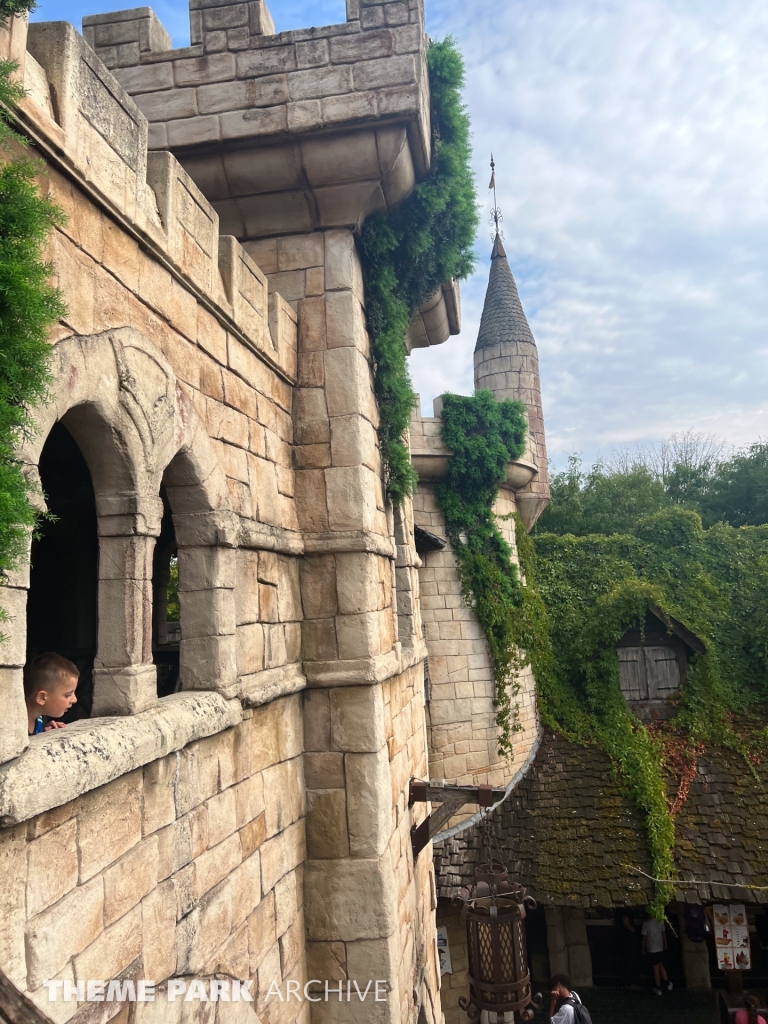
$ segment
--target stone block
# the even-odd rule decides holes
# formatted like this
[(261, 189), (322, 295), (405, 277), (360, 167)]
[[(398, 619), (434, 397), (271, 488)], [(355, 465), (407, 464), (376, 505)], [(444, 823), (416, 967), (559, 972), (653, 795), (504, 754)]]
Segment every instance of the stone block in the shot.
[(25, 888), (27, 884), (26, 824), (0, 830), (0, 877), (3, 881), (0, 890), (0, 964), (13, 983), (22, 988), (27, 987), (24, 941), (24, 929), (26, 917), (25, 902)]
[(300, 700), (296, 697), (288, 697), (282, 704), (278, 705), (277, 723), (278, 727), (278, 743), (279, 755), (282, 760), (286, 760), (298, 757), (304, 751), (302, 714)]
[(327, 751), (331, 749), (331, 723), (330, 690), (306, 690), (303, 695), (303, 705), (304, 746), (306, 751)]
[(274, 887), (275, 907), (275, 930), (277, 937), (281, 936), (296, 918), (299, 910), (303, 905), (302, 882), (301, 868), (297, 871), (292, 871), (282, 877)]
[(77, 885), (78, 873), (76, 836), (78, 823), (73, 819), (29, 842), (26, 887), (27, 916), (33, 917), (53, 904)]
[(376, 473), (363, 466), (354, 466), (341, 468), (330, 468), (324, 471), (328, 513), (328, 526), (331, 531), (360, 530), (373, 530), (376, 526), (377, 503), (376, 498)]
[(136, 905), (146, 894), (154, 889), (158, 881), (158, 866), (159, 860), (157, 835), (141, 842), (104, 873), (104, 925), (111, 925)]
[(249, 857), (231, 874), (226, 883), (232, 894), (232, 925), (234, 929), (244, 922), (261, 900), (260, 863), (259, 853), (255, 853)]
[(173, 63), (175, 86), (188, 86), (207, 85), (213, 82), (227, 81), (235, 78), (235, 58), (233, 54), (224, 53), (187, 59), (178, 60)]
[[(96, 877), (86, 884), (75, 889), (46, 911), (28, 921), (25, 936), (27, 971), (27, 987), (31, 992), (39, 989), (44, 981), (55, 977), (69, 960), (93, 944), (103, 929), (103, 913), (104, 893), (102, 877)], [(89, 977), (101, 977), (100, 973)]]
[(177, 964), (176, 969), (179, 974), (196, 974), (209, 973), (214, 956), (230, 936), (232, 929), (232, 892), (224, 881), (200, 901), (200, 905), (179, 921), (176, 932), (177, 950)]
[(266, 816), (263, 812), (243, 827), (239, 833), (241, 843), (242, 853), (244, 859), (248, 857), (261, 847), (266, 838)]
[(219, 791), (219, 751), (218, 737), (212, 737), (191, 745), (178, 753), (178, 767), (175, 787), (177, 815), (181, 816), (205, 801)]
[(346, 945), (341, 942), (312, 942), (307, 944), (307, 972), (309, 978), (327, 980), (331, 982), (346, 981), (347, 977), (346, 962)]
[(361, 687), (341, 687), (330, 690), (330, 706), (332, 749), (337, 751), (352, 752), (378, 752), (385, 742), (383, 694), (379, 684)]
[(345, 791), (341, 789), (311, 790), (307, 792), (307, 846), (308, 856), (316, 859), (349, 857), (349, 840), (347, 832), (346, 807), (346, 798)]
[(159, 884), (141, 903), (142, 921), (142, 956), (145, 976), (159, 982), (173, 975), (176, 968), (175, 926), (176, 922), (176, 898), (172, 880)]
[(380, 856), (387, 847), (393, 828), (391, 808), (392, 783), (390, 773), (388, 749), (385, 745), (377, 753), (348, 753), (344, 756), (347, 785), (347, 817), (349, 833), (350, 855), (354, 857), (372, 858)]
[(171, 756), (154, 761), (143, 768), (143, 789), (144, 793), (142, 821), (142, 835), (146, 836), (174, 822), (176, 815), (174, 799), (174, 789), (177, 766), (176, 756)]
[(273, 892), (269, 892), (264, 897), (261, 902), (251, 914), (248, 919), (250, 970), (251, 974), (255, 973), (268, 951), (274, 946), (277, 939), (275, 932), (275, 900)]
[(352, 69), (346, 65), (337, 67), (315, 68), (304, 71), (298, 71), (290, 76), (288, 80), (289, 95), (291, 100), (305, 100), (352, 92), (353, 88)]
[(306, 785), (307, 789), (343, 789), (345, 785), (344, 764), (344, 755), (340, 753), (307, 753), (304, 757), (304, 768)]
[(22, 669), (0, 667), (0, 700), (2, 700), (4, 710), (0, 727), (0, 764), (10, 761), (24, 751), (29, 745), (26, 705), (24, 699)]
[(377, 860), (308, 861), (305, 867), (305, 909), (308, 939), (314, 941), (353, 941), (357, 939), (385, 938), (393, 934), (397, 926), (397, 900), (395, 880), (388, 857)]
[(238, 675), (247, 676), (254, 672), (260, 672), (264, 667), (264, 627), (259, 623), (252, 623), (247, 626), (238, 626)]
[(283, 761), (264, 770), (263, 775), (267, 835), (271, 837), (282, 831), (301, 816), (304, 810), (304, 782), (301, 762), (298, 757), (288, 761)]
[(379, 462), (379, 457), (376, 433), (371, 423), (360, 414), (332, 418), (330, 422), (331, 430), (331, 454), (333, 467), (346, 467), (363, 465), (375, 471)]
[(304, 952), (304, 933), (305, 925), (302, 912), (299, 912), (295, 919), (285, 932), (281, 936), (279, 940), (281, 969), (283, 977), (287, 977), (300, 960)]
[(197, 898), (201, 897), (221, 881), (241, 863), (242, 853), (239, 837), (231, 834), (226, 840), (202, 854), (194, 861), (195, 873), (195, 883)]
[(380, 635), (380, 612), (368, 612), (362, 614), (338, 616), (336, 620), (336, 633), (338, 644), (339, 658), (343, 660), (351, 660), (375, 657), (384, 650)]
[(233, 696), (237, 687), (236, 646), (234, 635), (221, 635), (182, 641), (180, 655), (180, 672), (183, 690), (214, 690), (227, 696)]
[(232, 790), (235, 802), (236, 823), (239, 830), (255, 819), (264, 811), (264, 782), (261, 774), (256, 774), (234, 786)]
[(75, 960), (75, 976), (77, 980), (97, 979), (101, 978), (110, 979), (115, 978), (140, 956), (142, 944), (142, 914), (140, 906), (136, 906), (133, 910), (106, 929)]
[[(94, 691), (92, 714), (93, 718), (119, 715), (124, 716), (137, 714), (148, 709), (157, 703), (157, 675), (155, 665), (135, 664), (121, 667), (100, 668), (93, 671)], [(100, 592), (106, 585), (103, 581), (100, 585)]]
[(293, 870), (306, 859), (306, 845), (304, 820), (299, 820), (274, 837), (266, 841), (261, 849), (262, 892), (267, 893), (284, 875)]
[(84, 882), (118, 859), (141, 840), (141, 809), (143, 782), (141, 770), (137, 770), (82, 796), (79, 817), (78, 847), (80, 868), (80, 883)]
[(233, 833), (237, 827), (234, 789), (230, 788), (212, 797), (206, 803), (208, 824), (208, 847), (216, 846)]

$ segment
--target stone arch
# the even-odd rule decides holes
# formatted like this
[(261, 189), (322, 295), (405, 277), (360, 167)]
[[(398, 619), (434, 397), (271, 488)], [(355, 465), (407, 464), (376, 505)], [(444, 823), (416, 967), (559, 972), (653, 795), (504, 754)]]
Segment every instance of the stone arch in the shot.
[[(186, 559), (193, 564), (203, 559), (217, 567), (213, 577), (187, 576), (199, 587), (196, 598), (187, 600), (192, 634), (186, 664), (197, 658), (195, 670), (186, 669), (192, 688), (235, 690), (224, 648), (234, 648), (234, 640), (201, 644), (200, 625), (192, 622), (206, 605), (222, 604), (220, 558), (215, 552), (221, 537), (234, 538), (226, 481), (203, 424), (165, 357), (152, 340), (133, 328), (121, 328), (86, 337), (69, 337), (52, 349), (52, 400), (35, 414), (37, 429), (20, 453), (34, 479), (45, 440), (56, 422), (63, 420), (82, 452), (91, 473), (96, 499), (99, 542), (98, 650), (94, 672), (93, 715), (136, 713), (157, 700), (156, 675), (152, 653), (152, 557), (163, 514), (159, 488), (166, 474), (174, 510), (181, 518), (178, 528), (185, 548), (204, 551)], [(230, 624), (227, 614), (208, 615), (221, 629), (234, 631), (234, 601)], [(24, 615), (17, 616), (16, 631), (26, 634)]]

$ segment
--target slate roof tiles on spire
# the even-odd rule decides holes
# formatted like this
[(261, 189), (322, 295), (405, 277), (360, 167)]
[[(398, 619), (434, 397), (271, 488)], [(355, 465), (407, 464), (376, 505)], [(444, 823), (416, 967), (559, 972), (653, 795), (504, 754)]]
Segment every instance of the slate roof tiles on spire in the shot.
[(491, 271), (475, 350), (502, 343), (516, 343), (525, 342), (535, 347), (535, 342), (521, 303), (514, 278), (509, 265), (500, 235), (497, 232), (491, 258)]

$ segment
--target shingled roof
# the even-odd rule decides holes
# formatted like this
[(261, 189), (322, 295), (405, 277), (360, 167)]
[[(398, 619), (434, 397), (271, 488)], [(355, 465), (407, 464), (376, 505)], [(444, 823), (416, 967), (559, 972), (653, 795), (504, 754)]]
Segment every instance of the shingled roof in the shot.
[[(497, 832), (510, 873), (525, 885), (536, 899), (547, 906), (606, 907), (647, 903), (652, 884), (629, 869), (631, 865), (652, 874), (641, 814), (621, 791), (606, 754), (596, 748), (584, 748), (547, 731), (532, 769), (497, 813)], [(746, 884), (768, 886), (768, 765), (758, 765), (756, 779), (738, 756), (723, 750), (702, 757), (686, 803), (677, 816), (675, 860), (681, 879), (706, 881), (695, 887), (680, 887), (676, 898), (691, 902), (730, 901), (768, 904), (768, 893), (742, 888)], [(458, 886), (472, 881), (475, 864), (482, 856), (479, 830), (473, 828), (434, 848), (439, 895), (451, 898)]]
[(526, 343), (535, 346), (535, 342), (522, 306), (515, 280), (509, 265), (501, 239), (497, 234), (492, 253), (490, 276), (475, 350), (501, 343)]

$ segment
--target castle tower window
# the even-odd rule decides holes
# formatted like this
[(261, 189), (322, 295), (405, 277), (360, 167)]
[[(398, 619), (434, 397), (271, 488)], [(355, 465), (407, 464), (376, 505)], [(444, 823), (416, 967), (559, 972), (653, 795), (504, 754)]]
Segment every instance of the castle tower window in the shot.
[(41, 523), (39, 534), (32, 542), (30, 581), (27, 609), (27, 661), (40, 653), (54, 651), (73, 661), (81, 671), (77, 692), (78, 703), (65, 715), (65, 722), (90, 716), (93, 691), (93, 670), (98, 638), (98, 575), (99, 553), (95, 496), (90, 472), (78, 445), (66, 427), (66, 419), (56, 423), (45, 442), (39, 464), (40, 478), (50, 517)]
[(694, 654), (704, 654), (704, 647), (701, 641), (675, 619), (656, 608), (649, 608), (644, 621), (626, 632), (616, 645), (619, 662), (619, 679), (621, 690), (631, 709), (643, 720), (671, 717), (673, 711), (672, 700), (687, 681), (689, 660)]

